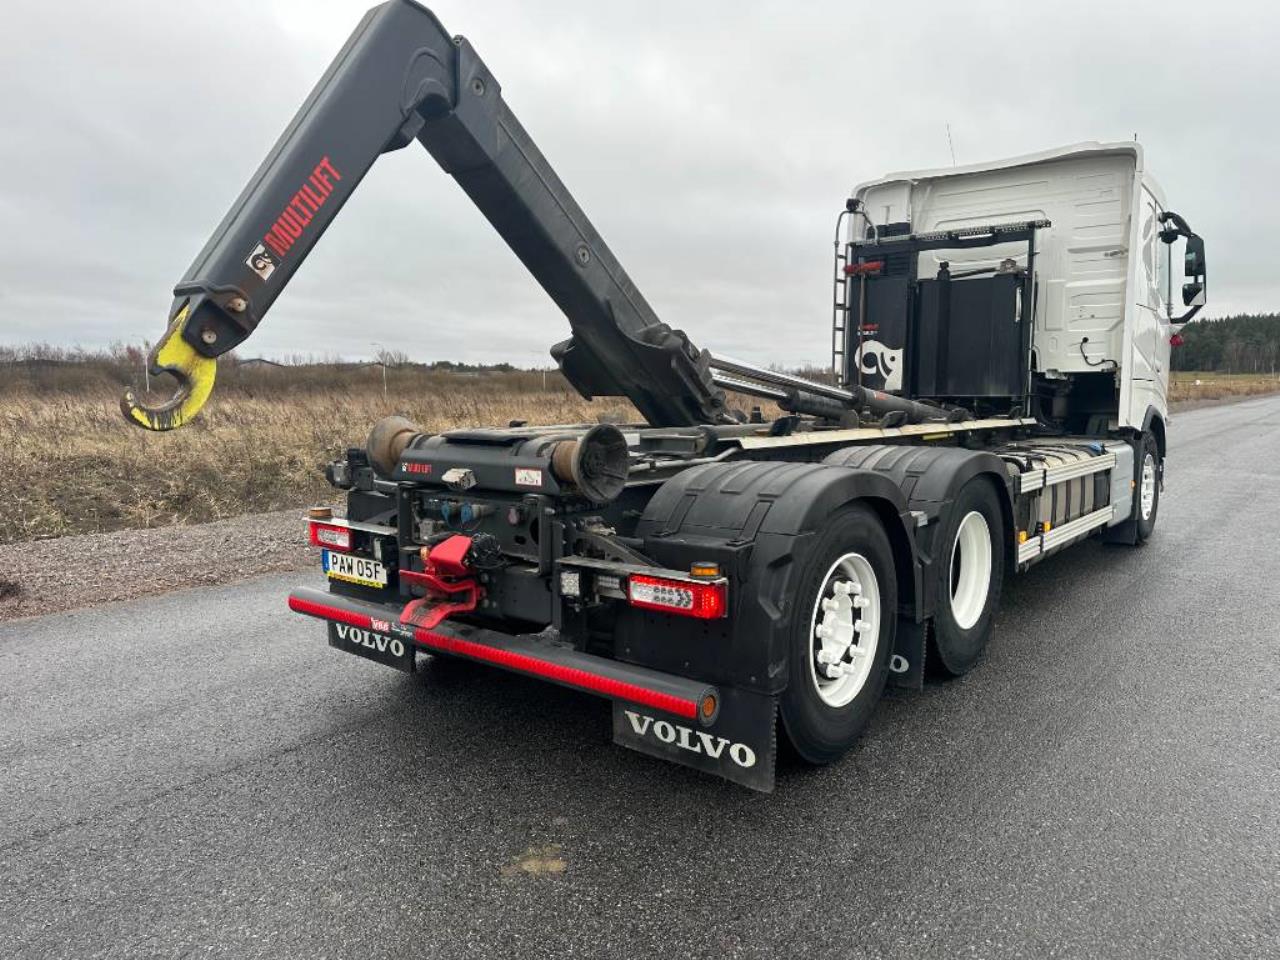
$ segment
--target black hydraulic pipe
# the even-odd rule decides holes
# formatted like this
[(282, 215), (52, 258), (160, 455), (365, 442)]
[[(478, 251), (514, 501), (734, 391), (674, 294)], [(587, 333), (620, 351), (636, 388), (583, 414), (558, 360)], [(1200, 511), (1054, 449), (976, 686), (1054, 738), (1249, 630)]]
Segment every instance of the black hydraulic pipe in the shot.
[[(756, 395), (767, 396), (788, 411), (839, 420), (849, 411), (864, 409), (873, 414), (882, 416), (892, 412), (903, 412), (910, 423), (950, 420), (955, 415), (936, 406), (855, 385), (843, 389), (766, 368), (744, 361), (713, 355), (708, 358), (708, 365), (714, 370), (726, 371), (736, 376), (727, 378), (713, 374), (723, 386), (727, 379), (736, 385), (730, 388), (752, 393), (742, 378), (749, 378), (764, 382), (768, 387), (755, 389)], [(785, 392), (785, 400), (773, 394)]]
[(949, 421), (953, 415), (940, 407), (858, 386), (860, 406), (873, 414), (882, 415), (894, 412), (901, 412), (905, 414), (909, 423), (917, 423), (931, 421)]
[(831, 398), (801, 391), (792, 391), (783, 399), (778, 401), (779, 407), (787, 412), (818, 417), (836, 422), (840, 422), (856, 416), (854, 409), (849, 405)]

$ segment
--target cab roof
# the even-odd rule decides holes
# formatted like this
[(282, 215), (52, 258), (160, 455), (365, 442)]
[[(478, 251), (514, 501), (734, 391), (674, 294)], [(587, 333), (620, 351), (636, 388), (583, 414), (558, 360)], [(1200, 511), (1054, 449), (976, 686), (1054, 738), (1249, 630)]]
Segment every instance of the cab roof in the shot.
[(853, 194), (858, 197), (870, 188), (892, 183), (918, 181), (986, 172), (1047, 163), (1072, 158), (1091, 156), (1125, 155), (1133, 157), (1137, 174), (1153, 193), (1162, 206), (1164, 202), (1163, 192), (1144, 168), (1143, 147), (1136, 141), (1087, 141), (998, 160), (940, 168), (893, 172), (876, 179), (857, 184)]

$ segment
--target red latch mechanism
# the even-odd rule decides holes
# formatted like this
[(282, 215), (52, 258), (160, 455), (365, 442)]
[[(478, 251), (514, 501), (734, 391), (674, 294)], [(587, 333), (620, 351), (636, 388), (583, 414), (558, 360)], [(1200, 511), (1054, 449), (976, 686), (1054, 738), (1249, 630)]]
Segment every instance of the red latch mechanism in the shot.
[(852, 263), (844, 265), (844, 272), (846, 276), (853, 276), (876, 275), (880, 274), (884, 266), (884, 261), (868, 261), (864, 262)]
[(481, 589), (465, 559), (473, 543), (469, 536), (455, 535), (429, 549), (422, 549), (424, 571), (401, 570), (399, 575), (402, 581), (421, 587), (426, 591), (425, 595), (412, 600), (401, 610), (400, 623), (431, 630), (453, 614), (475, 611), (480, 598)]

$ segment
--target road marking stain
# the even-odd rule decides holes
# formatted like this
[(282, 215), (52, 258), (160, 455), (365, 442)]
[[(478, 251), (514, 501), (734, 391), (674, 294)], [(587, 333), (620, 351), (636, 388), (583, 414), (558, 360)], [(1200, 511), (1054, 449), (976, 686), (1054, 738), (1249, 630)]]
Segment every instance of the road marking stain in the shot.
[(562, 847), (558, 844), (549, 844), (544, 846), (529, 847), (526, 851), (510, 863), (500, 868), (500, 874), (504, 877), (512, 877), (524, 874), (529, 875), (556, 874), (563, 873), (567, 868), (567, 862), (562, 855)]

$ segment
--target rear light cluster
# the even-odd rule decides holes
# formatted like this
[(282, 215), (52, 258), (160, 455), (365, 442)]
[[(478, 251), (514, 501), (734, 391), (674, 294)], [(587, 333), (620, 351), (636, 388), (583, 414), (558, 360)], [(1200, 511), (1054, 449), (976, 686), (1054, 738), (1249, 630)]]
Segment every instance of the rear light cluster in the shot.
[(631, 574), (628, 578), (628, 600), (631, 606), (702, 619), (714, 619), (724, 617), (727, 612), (727, 582), (723, 579), (703, 582), (669, 579), (649, 575)]
[(313, 546), (342, 551), (350, 551), (352, 546), (351, 530), (346, 527), (312, 521), (309, 525), (310, 529), (310, 542)]

